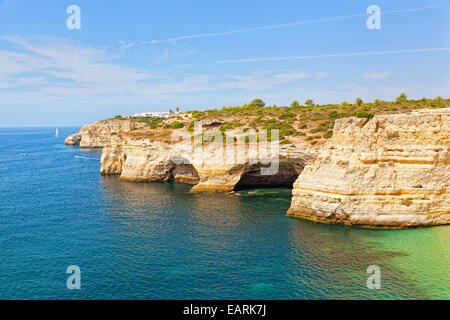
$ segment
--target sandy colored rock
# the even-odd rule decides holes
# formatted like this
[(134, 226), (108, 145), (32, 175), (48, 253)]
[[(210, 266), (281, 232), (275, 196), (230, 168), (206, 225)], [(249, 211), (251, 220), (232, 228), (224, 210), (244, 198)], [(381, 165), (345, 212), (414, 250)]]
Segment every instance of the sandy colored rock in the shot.
[[(68, 137), (65, 143), (82, 147), (103, 147), (100, 172), (104, 175), (114, 174), (125, 180), (138, 182), (175, 181), (193, 184), (192, 191), (229, 191), (244, 188), (290, 186), (294, 185), (292, 203), (287, 215), (323, 222), (369, 227), (396, 228), (450, 224), (450, 168), (450, 108), (420, 110), (407, 114), (379, 115), (371, 119), (349, 118), (336, 120), (332, 138), (323, 146), (301, 145), (277, 146), (236, 143), (231, 155), (221, 143), (205, 143), (202, 149), (194, 148), (192, 139), (178, 143), (169, 143), (149, 137), (144, 130), (139, 134), (129, 134), (140, 127), (145, 128), (146, 124), (120, 120), (99, 121), (85, 126), (77, 133)], [(276, 171), (268, 174), (262, 173), (275, 163)]]
[[(271, 186), (292, 185), (305, 165), (313, 157), (309, 153), (301, 152), (293, 148), (284, 147), (279, 150), (279, 163), (262, 161), (258, 160), (261, 154), (268, 154), (267, 148), (263, 150), (255, 150), (246, 145), (237, 146), (231, 159), (226, 159), (226, 147), (222, 145), (210, 144), (201, 149), (196, 149), (188, 143), (174, 145), (166, 144), (156, 141), (148, 141), (142, 140), (123, 145), (114, 145), (103, 148), (101, 163), (101, 173), (105, 175), (110, 174), (119, 174), (121, 179), (140, 182), (163, 181), (176, 181), (194, 184), (193, 191), (232, 191), (242, 182), (249, 186), (264, 185)], [(273, 174), (260, 174), (272, 166), (277, 171)], [(238, 153), (242, 158), (237, 158)]]
[(128, 120), (118, 120), (112, 119), (105, 121), (97, 121), (83, 126), (78, 133), (69, 136), (64, 142), (68, 145), (78, 145), (84, 148), (100, 148), (115, 144), (119, 144), (125, 142), (120, 133), (125, 133), (129, 132), (133, 129), (145, 128), (147, 124), (136, 122), (132, 122)]
[(370, 120), (354, 118), (336, 120), (333, 136), (322, 149), (317, 156), (303, 171), (294, 185), (292, 204), (287, 214), (317, 221), (370, 227), (393, 228), (450, 224), (450, 198), (449, 194), (450, 182), (450, 109), (422, 110), (409, 114), (376, 116)]

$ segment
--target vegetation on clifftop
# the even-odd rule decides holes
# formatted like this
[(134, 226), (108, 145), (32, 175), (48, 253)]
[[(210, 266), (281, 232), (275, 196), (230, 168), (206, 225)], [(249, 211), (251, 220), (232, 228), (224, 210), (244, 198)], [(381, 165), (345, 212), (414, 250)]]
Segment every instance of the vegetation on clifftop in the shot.
[[(403, 92), (394, 102), (382, 101), (378, 99), (372, 102), (365, 102), (360, 98), (356, 98), (354, 104), (345, 101), (339, 104), (316, 105), (312, 99), (307, 99), (302, 106), (298, 101), (294, 101), (288, 106), (267, 106), (262, 99), (255, 99), (250, 103), (239, 106), (225, 106), (219, 109), (216, 108), (202, 111), (192, 111), (175, 114), (168, 119), (139, 117), (125, 118), (119, 115), (112, 119), (125, 120), (147, 124), (147, 129), (134, 130), (133, 135), (141, 135), (148, 137), (168, 137), (170, 130), (183, 128), (189, 132), (194, 132), (194, 121), (203, 121), (206, 138), (201, 139), (206, 142), (211, 141), (209, 137), (211, 131), (219, 131), (223, 133), (232, 130), (243, 133), (248, 129), (267, 129), (269, 141), (272, 129), (279, 129), (279, 139), (281, 144), (302, 143), (308, 143), (313, 145), (331, 138), (334, 124), (336, 119), (351, 117), (370, 118), (378, 114), (386, 114), (405, 113), (417, 109), (450, 107), (450, 100), (437, 97), (433, 99), (423, 98), (419, 100), (409, 100)], [(254, 140), (243, 137), (242, 141), (248, 142)], [(260, 139), (258, 134), (256, 140)]]

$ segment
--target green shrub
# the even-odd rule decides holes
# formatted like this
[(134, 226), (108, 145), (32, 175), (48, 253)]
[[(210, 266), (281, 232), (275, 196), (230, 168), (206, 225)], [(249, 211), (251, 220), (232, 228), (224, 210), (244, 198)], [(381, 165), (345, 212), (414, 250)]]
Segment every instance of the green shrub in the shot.
[(333, 131), (329, 130), (331, 131), (327, 131), (323, 136), (324, 139), (328, 139), (332, 137), (333, 135)]
[(328, 113), (328, 118), (332, 119), (336, 119), (340, 118), (340, 114), (336, 111), (332, 111)]
[(171, 123), (170, 123), (169, 127), (175, 129), (179, 129), (184, 127), (184, 124), (181, 122), (175, 121)]
[(229, 122), (224, 122), (226, 123), (223, 123), (221, 127), (218, 129), (222, 132), (227, 132), (225, 131), (230, 130), (234, 129), (234, 127), (233, 123)]
[(351, 105), (346, 101), (343, 101), (340, 106), (342, 108), (347, 108)]
[(229, 136), (225, 135), (225, 139), (224, 139), (226, 143), (232, 143), (237, 142), (237, 138), (233, 136)]
[(374, 102), (375, 105), (378, 106), (382, 106), (383, 102), (379, 99), (376, 99)]
[(222, 135), (222, 133), (217, 132), (219, 131), (215, 131), (213, 132), (205, 132), (203, 135), (203, 142), (211, 142), (215, 141), (216, 135)]
[(401, 93), (399, 97), (398, 96), (395, 102), (399, 104), (402, 103), (406, 102), (407, 100), (407, 95), (405, 93)]
[(254, 142), (258, 142), (259, 140), (259, 136), (257, 135), (244, 135), (239, 137), (239, 141), (241, 141), (246, 143), (250, 143), (251, 141)]
[(296, 115), (292, 113), (291, 113), (288, 112), (284, 113), (281, 115), (279, 117), (280, 120), (287, 119), (295, 119), (296, 117)]
[(399, 138), (399, 133), (397, 132), (393, 132), (395, 133), (388, 134), (387, 139), (392, 139)]
[(319, 127), (316, 128), (312, 129), (311, 128), (310, 133), (312, 133), (323, 132), (327, 130)]
[(161, 118), (157, 118), (139, 117), (133, 117), (132, 120), (135, 121), (147, 124), (151, 129), (155, 129), (161, 126), (161, 122), (165, 119)]
[(374, 117), (374, 115), (375, 114), (364, 111), (359, 111), (356, 115), (357, 118), (367, 118), (369, 119)]

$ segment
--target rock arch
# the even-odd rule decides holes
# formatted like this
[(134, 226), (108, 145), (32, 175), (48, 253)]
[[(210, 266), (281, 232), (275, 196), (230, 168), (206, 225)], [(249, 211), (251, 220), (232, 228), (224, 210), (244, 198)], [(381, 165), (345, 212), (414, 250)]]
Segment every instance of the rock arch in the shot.
[(261, 173), (261, 169), (265, 167), (264, 165), (258, 164), (251, 167), (244, 171), (234, 188), (234, 190), (239, 190), (253, 188), (275, 188), (280, 187), (293, 188), (294, 183), (303, 169), (305, 165), (290, 161), (280, 161), (278, 169), (275, 174), (265, 175)]
[(197, 184), (199, 181), (199, 175), (197, 170), (190, 162), (185, 159), (176, 159), (176, 161), (172, 160), (172, 167), (169, 172), (169, 180), (177, 182), (193, 184)]

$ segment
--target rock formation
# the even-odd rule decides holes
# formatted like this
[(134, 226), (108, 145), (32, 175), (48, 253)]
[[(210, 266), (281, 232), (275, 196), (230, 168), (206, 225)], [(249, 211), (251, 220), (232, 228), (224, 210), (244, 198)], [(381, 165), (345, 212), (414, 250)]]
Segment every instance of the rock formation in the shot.
[[(280, 145), (275, 149), (269, 144), (234, 143), (231, 155), (224, 144), (213, 142), (204, 144), (202, 148), (196, 149), (191, 139), (177, 143), (151, 137), (148, 133), (134, 134), (134, 130), (147, 127), (145, 123), (116, 120), (101, 121), (84, 126), (78, 133), (66, 138), (66, 144), (84, 147), (103, 147), (101, 163), (101, 175), (120, 175), (121, 179), (140, 182), (165, 181), (175, 181), (193, 184), (192, 191), (230, 191), (246, 187), (275, 186), (293, 186), (293, 198), (288, 215), (321, 222), (336, 223), (368, 227), (396, 228), (450, 224), (450, 108), (430, 110), (420, 110), (407, 114), (378, 115), (371, 119), (353, 117), (336, 120), (332, 138), (323, 146), (292, 146)], [(264, 173), (275, 164), (277, 169), (271, 174)]]
[(128, 121), (111, 119), (112, 120), (99, 121), (83, 126), (78, 133), (70, 135), (65, 141), (66, 145), (78, 145), (85, 148), (99, 148), (108, 146), (115, 143), (119, 143), (123, 142), (122, 134), (141, 128), (147, 127), (145, 123), (133, 122)]
[(287, 214), (317, 221), (370, 227), (393, 228), (450, 224), (450, 108), (445, 109), (421, 110), (408, 114), (376, 116), (370, 120), (355, 118), (339, 119), (335, 124), (333, 137), (329, 140), (316, 157), (303, 171), (294, 185), (292, 204)]
[[(271, 164), (267, 161), (261, 161), (261, 154), (271, 152), (261, 148), (253, 153), (248, 145), (243, 144), (235, 146), (233, 159), (227, 159), (226, 146), (212, 143), (196, 150), (190, 143), (182, 143), (174, 145), (166, 144), (156, 141), (142, 140), (124, 145), (113, 145), (104, 148), (101, 161), (101, 173), (105, 175), (112, 174), (119, 174), (121, 179), (140, 182), (165, 181), (175, 181), (195, 184), (192, 191), (231, 191), (237, 188), (242, 188), (254, 186), (291, 186), (303, 168), (312, 156), (308, 153), (299, 151), (291, 147), (279, 148), (279, 158), (273, 160)], [(275, 174), (265, 174), (264, 170), (269, 170), (271, 165), (277, 165)], [(243, 157), (237, 158), (238, 153)]]

